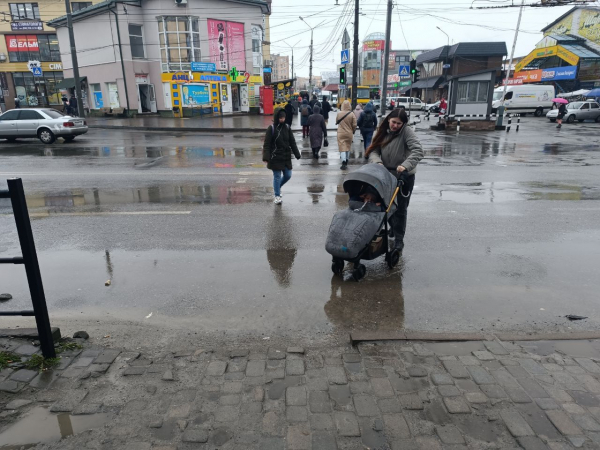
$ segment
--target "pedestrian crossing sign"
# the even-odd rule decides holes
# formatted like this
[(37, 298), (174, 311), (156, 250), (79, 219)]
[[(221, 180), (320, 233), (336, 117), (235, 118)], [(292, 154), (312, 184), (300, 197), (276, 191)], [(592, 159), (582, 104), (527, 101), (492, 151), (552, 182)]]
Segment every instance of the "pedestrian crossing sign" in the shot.
[(410, 75), (409, 66), (407, 65), (402, 65), (400, 66), (399, 67), (399, 71), (398, 73), (400, 77), (408, 78)]

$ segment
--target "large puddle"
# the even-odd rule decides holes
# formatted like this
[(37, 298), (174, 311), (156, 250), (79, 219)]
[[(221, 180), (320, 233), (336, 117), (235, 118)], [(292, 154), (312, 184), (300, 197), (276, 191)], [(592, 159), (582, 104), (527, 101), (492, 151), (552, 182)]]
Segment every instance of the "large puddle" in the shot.
[(108, 419), (108, 415), (104, 413), (100, 413), (88, 415), (52, 414), (46, 407), (36, 407), (16, 423), (12, 425), (0, 434), (0, 450), (19, 450), (32, 448), (41, 443), (49, 443), (58, 441), (63, 438), (80, 433), (84, 431), (100, 427), (106, 423)]

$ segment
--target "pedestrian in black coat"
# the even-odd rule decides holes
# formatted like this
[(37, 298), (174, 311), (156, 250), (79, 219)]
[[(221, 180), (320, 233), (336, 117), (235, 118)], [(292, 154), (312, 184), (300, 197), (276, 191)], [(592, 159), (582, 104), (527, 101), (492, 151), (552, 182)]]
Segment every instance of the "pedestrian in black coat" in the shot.
[(293, 116), (295, 112), (295, 109), (291, 102), (291, 100), (288, 100), (287, 104), (285, 106), (285, 115), (286, 113), (285, 123), (291, 127), (291, 126), (293, 122)]
[(324, 118), (326, 125), (328, 122), (329, 116), (329, 112), (332, 111), (332, 107), (330, 103), (328, 102), (327, 95), (323, 97), (322, 107), (322, 111), (321, 111)]

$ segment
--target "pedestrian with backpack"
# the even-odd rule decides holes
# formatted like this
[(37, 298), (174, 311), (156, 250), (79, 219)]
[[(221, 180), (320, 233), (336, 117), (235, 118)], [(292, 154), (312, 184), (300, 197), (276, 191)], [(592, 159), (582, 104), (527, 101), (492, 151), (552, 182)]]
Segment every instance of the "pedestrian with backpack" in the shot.
[(274, 114), (274, 123), (267, 128), (265, 136), (263, 148), (263, 162), (267, 163), (267, 168), (273, 171), (274, 204), (281, 205), (282, 201), (281, 191), (281, 187), (289, 181), (292, 175), (292, 152), (298, 161), (301, 157), (291, 129), (285, 122), (286, 118), (285, 110), (281, 109), (277, 109)]
[(309, 133), (308, 120), (309, 116), (312, 114), (312, 110), (307, 99), (304, 99), (301, 106), (299, 107), (301, 119), (301, 123), (303, 135), (303, 139), (307, 137)]

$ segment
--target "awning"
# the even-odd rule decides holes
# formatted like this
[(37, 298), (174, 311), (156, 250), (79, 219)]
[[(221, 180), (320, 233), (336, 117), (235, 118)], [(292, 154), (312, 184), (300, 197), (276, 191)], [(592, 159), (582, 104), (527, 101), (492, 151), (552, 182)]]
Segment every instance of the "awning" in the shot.
[(558, 94), (558, 96), (556, 97), (567, 98), (581, 96), (586, 96), (590, 91), (585, 89), (581, 89), (576, 91)]
[(442, 81), (442, 77), (434, 77), (427, 79), (418, 81), (412, 86), (413, 88), (424, 89), (429, 89), (436, 88), (438, 84)]
[[(68, 89), (75, 88), (75, 79), (73, 78), (66, 78), (61, 81), (54, 86), (58, 89)], [(87, 81), (87, 77), (85, 75), (84, 77), (80, 77), (80, 83), (84, 81)]]

